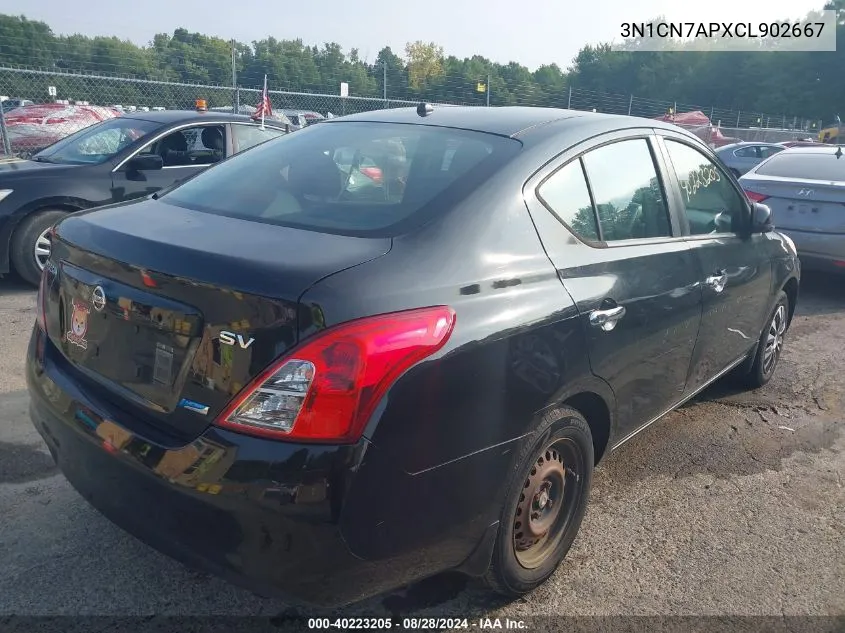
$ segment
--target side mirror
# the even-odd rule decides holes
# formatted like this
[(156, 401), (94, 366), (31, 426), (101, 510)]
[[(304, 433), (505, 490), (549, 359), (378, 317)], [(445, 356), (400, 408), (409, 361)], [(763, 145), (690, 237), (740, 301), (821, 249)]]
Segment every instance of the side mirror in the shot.
[(164, 167), (162, 157), (156, 154), (142, 154), (134, 157), (127, 162), (125, 166), (126, 170), (131, 172), (160, 170)]
[(753, 233), (765, 233), (774, 230), (774, 225), (772, 221), (772, 216), (771, 209), (766, 205), (759, 203), (753, 203), (752, 212), (752, 224), (751, 228)]

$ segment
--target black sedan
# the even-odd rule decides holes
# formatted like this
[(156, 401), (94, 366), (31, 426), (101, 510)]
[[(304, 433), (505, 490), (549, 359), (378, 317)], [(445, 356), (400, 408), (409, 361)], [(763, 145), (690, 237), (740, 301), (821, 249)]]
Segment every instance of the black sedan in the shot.
[[(158, 197), (79, 213), (58, 222), (40, 291), (26, 369), (33, 421), (69, 482), (106, 517), (164, 552), (261, 592), (281, 592), (311, 603), (342, 605), (449, 569), (484, 578), (492, 588), (508, 595), (522, 595), (544, 582), (564, 559), (585, 515), (595, 464), (631, 437), (729, 372), (748, 387), (762, 387), (774, 374), (797, 300), (800, 270), (793, 243), (772, 229), (767, 206), (752, 204), (702, 141), (672, 125), (643, 119), (537, 108), (439, 108), (424, 104), (417, 109), (385, 110), (329, 120), (240, 155)], [(361, 165), (375, 178), (350, 184)]]
[(165, 111), (161, 112), (140, 112), (108, 120), (84, 129), (40, 151), (30, 160), (0, 160), (0, 276), (14, 269), (24, 280), (36, 285), (51, 250), (47, 234), (51, 226), (69, 212), (146, 196), (172, 185), (231, 155), (286, 132), (280, 125), (266, 121), (264, 129), (248, 117), (201, 111)]

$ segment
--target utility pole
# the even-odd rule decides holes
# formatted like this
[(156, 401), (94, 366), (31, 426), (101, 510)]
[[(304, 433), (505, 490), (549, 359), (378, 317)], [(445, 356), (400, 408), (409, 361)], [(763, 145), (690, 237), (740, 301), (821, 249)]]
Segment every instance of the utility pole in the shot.
[(236, 52), (236, 42), (234, 38), (231, 42), (232, 76), (233, 100), (233, 114), (239, 114), (239, 104), (237, 82)]
[(567, 109), (571, 109), (572, 86), (571, 84), (570, 84), (568, 88), (568, 94)]
[(5, 124), (5, 116), (3, 110), (2, 102), (0, 102), (0, 137), (2, 137), (2, 148), (5, 155), (11, 156), (11, 145), (9, 137), (8, 138), (7, 128)]
[(486, 92), (486, 106), (490, 108), (490, 74), (487, 75)]
[(388, 86), (387, 65), (386, 61), (382, 61), (383, 77), (383, 98), (385, 102), (385, 108), (388, 104)]
[(630, 95), (629, 102), (628, 113), (627, 111), (628, 116), (631, 116), (633, 100), (633, 95), (634, 94)]

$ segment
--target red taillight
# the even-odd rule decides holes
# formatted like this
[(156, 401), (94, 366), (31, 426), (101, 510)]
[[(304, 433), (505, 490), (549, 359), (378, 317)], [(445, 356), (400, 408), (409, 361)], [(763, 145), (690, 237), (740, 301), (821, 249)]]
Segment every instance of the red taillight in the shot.
[(351, 443), (359, 439), (370, 416), (381, 398), (393, 382), (410, 367), (439, 350), (447, 341), (455, 325), (455, 313), (450, 307), (439, 306), (360, 319), (325, 330), (267, 368), (232, 401), (216, 420), (217, 425), (237, 431), (271, 438), (322, 442)]
[(364, 175), (376, 182), (381, 182), (383, 178), (383, 174), (382, 170), (378, 167), (362, 167), (358, 170)]
[(751, 191), (746, 190), (745, 193), (749, 200), (753, 202), (760, 203), (769, 197), (769, 196)]

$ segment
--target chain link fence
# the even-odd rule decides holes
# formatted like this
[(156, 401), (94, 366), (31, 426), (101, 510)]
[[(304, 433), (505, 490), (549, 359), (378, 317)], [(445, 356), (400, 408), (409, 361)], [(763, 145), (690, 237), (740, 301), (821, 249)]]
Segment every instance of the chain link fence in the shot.
[[(0, 66), (0, 153), (26, 157), (68, 135), (104, 119), (139, 110), (193, 109), (197, 99), (204, 99), (210, 109), (253, 113), (261, 95), (261, 89), (152, 80), (96, 74)], [(712, 145), (725, 144), (725, 139), (764, 141), (784, 141), (817, 136), (821, 121), (676, 103), (637, 96), (605, 93), (568, 86), (553, 93), (513, 92), (507, 95), (507, 104), (533, 105), (654, 118), (664, 117), (669, 113), (699, 112), (709, 120), (706, 125), (682, 125)], [(392, 98), (387, 89), (381, 98), (368, 96), (345, 96), (304, 92), (269, 90), (274, 111), (287, 115), (306, 112), (337, 116), (379, 109), (416, 105), (424, 94), (415, 100)], [(440, 105), (486, 105), (486, 98), (445, 103), (434, 101)], [(502, 105), (494, 92), (487, 96), (491, 106)]]

